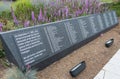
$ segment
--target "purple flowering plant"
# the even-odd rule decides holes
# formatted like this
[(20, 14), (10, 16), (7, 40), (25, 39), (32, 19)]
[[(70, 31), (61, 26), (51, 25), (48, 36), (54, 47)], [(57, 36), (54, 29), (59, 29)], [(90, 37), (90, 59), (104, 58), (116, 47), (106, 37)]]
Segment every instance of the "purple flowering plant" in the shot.
[[(61, 20), (66, 19), (73, 18), (81, 16), (89, 15), (92, 14), (99, 13), (103, 12), (103, 8), (101, 8), (101, 2), (98, 0), (56, 0), (52, 1), (47, 4), (43, 4), (43, 6), (36, 5), (32, 5), (35, 7), (32, 9), (28, 8), (28, 10), (26, 10), (26, 13), (31, 14), (29, 17), (31, 18), (26, 18), (24, 17), (24, 19), (21, 19), (21, 17), (26, 16), (28, 16), (27, 14), (25, 15), (25, 14), (21, 14), (20, 16), (20, 17), (16, 14), (14, 9), (11, 6), (11, 13), (14, 23), (16, 26), (20, 26), (22, 25), (23, 27), (27, 27), (35, 25), (47, 23)], [(21, 15), (22, 15), (24, 16), (22, 16)]]
[(11, 8), (11, 12), (14, 22), (14, 24), (18, 26), (19, 23), (14, 13), (14, 11), (12, 7)]
[(0, 25), (0, 33), (2, 30), (3, 24), (1, 22)]
[[(98, 0), (58, 0), (51, 2), (46, 6), (44, 6), (42, 10), (43, 10), (42, 12), (41, 9), (38, 17), (40, 18), (38, 19), (40, 22), (40, 19), (43, 19), (42, 16), (43, 18), (44, 16), (44, 20), (42, 20), (42, 23), (51, 22), (64, 19), (72, 18), (80, 16), (87, 15), (91, 14), (98, 13), (102, 12), (102, 10), (100, 10), (100, 1)], [(44, 11), (46, 9), (48, 9), (45, 11), (47, 11), (46, 13), (51, 16), (46, 16), (42, 15)]]
[(30, 23), (30, 21), (25, 21), (24, 23), (24, 27), (29, 27)]

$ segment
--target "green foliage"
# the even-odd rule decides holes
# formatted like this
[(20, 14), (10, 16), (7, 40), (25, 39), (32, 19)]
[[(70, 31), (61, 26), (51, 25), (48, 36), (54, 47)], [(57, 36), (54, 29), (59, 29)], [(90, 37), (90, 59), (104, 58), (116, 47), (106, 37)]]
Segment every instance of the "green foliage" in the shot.
[(35, 9), (31, 2), (29, 1), (31, 0), (20, 0), (16, 1), (13, 5), (15, 8), (15, 13), (16, 17), (20, 20), (30, 19), (31, 15), (31, 11), (33, 11)]
[(112, 0), (102, 0), (100, 1), (110, 3), (114, 1)]
[(120, 2), (116, 3), (114, 3), (111, 7), (111, 9), (116, 11), (117, 14), (120, 18)]
[(34, 70), (30, 71), (28, 71), (25, 75), (26, 78), (24, 79), (37, 79), (36, 75), (36, 71)]
[(14, 67), (12, 68), (11, 68), (7, 70), (6, 71), (6, 72), (3, 79), (37, 79), (36, 75), (36, 71), (35, 70), (31, 70), (25, 73), (24, 73), (17, 68), (18, 67)]
[(8, 2), (0, 1), (0, 19), (2, 17), (7, 18), (11, 18), (10, 15), (11, 17), (10, 10), (11, 2), (6, 1)]
[[(8, 60), (4, 57), (3, 56), (0, 60), (1, 65), (5, 68), (7, 68), (11, 66), (11, 65)], [(5, 56), (5, 55), (4, 54), (4, 56)]]
[(15, 28), (15, 26), (13, 22), (9, 20), (5, 19), (1, 18), (3, 19), (0, 19), (0, 21), (3, 25), (3, 29), (2, 27), (3, 31), (14, 30)]
[(25, 0), (20, 0), (22, 1), (18, 0), (20, 1), (15, 2), (15, 8), (16, 6), (15, 15), (20, 19), (30, 18), (30, 16), (31, 12), (30, 12), (33, 8), (31, 3), (29, 2), (31, 1)]
[(0, 58), (1, 58), (5, 57), (5, 53), (3, 49), (0, 49)]
[(0, 41), (0, 58), (4, 58), (5, 56), (5, 55), (4, 48), (3, 50), (1, 39)]
[(9, 10), (5, 10), (5, 11), (0, 12), (0, 18), (3, 18), (12, 19), (11, 12)]
[(7, 21), (7, 23), (4, 27), (3, 25), (3, 31), (14, 30), (15, 28), (14, 23), (10, 21)]

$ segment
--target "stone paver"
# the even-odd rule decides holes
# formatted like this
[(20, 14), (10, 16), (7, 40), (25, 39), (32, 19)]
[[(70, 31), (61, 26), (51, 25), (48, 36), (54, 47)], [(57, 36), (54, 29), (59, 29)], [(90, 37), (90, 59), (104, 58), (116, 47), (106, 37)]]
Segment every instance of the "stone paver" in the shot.
[(120, 79), (120, 48), (118, 51), (109, 61), (97, 75), (94, 79)]

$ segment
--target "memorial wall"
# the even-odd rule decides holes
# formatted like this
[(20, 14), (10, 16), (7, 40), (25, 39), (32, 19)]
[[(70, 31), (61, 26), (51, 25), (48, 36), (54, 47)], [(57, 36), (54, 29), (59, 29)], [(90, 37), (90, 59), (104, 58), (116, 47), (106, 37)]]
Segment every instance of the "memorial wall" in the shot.
[(6, 32), (2, 32), (0, 33), (0, 37), (2, 41), (6, 54), (7, 57), (10, 62), (15, 64), (16, 65), (23, 71), (25, 71), (29, 65), (33, 69), (42, 69), (54, 62), (65, 56), (81, 46), (92, 40), (97, 37), (103, 32), (111, 28), (112, 28), (118, 24), (118, 20), (115, 11), (109, 11), (104, 13), (99, 14), (95, 14), (71, 19), (64, 20), (46, 24), (25, 28), (20, 29)]

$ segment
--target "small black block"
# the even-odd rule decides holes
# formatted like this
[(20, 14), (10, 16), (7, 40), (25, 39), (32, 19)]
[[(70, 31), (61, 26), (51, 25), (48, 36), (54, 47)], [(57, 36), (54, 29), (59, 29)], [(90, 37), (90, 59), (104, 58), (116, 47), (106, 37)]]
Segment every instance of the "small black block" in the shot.
[(78, 75), (86, 68), (86, 64), (85, 61), (83, 61), (77, 65), (70, 70), (70, 73), (72, 77), (76, 77)]
[(114, 42), (114, 39), (109, 39), (111, 40), (108, 40), (105, 44), (105, 45), (108, 49)]

